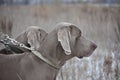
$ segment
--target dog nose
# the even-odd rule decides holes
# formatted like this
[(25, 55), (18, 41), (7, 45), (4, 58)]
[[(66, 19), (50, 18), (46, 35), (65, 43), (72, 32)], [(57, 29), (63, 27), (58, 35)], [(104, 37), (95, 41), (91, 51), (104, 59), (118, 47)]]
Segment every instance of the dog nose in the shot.
[(97, 47), (97, 45), (96, 44), (92, 44), (91, 47), (94, 51)]

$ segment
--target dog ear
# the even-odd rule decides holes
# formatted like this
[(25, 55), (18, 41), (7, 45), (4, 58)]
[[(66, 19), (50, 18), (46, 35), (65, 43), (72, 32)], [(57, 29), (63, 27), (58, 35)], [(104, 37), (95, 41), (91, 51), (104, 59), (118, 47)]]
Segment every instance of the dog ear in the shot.
[(58, 35), (58, 40), (60, 43), (65, 52), (66, 55), (70, 55), (71, 54), (70, 41), (71, 36), (70, 31), (69, 29), (66, 28), (58, 30), (57, 37)]
[(40, 39), (41, 35), (40, 37), (41, 33), (39, 32), (29, 31), (27, 35), (28, 41), (29, 45), (30, 43), (31, 48), (38, 49), (40, 46)]

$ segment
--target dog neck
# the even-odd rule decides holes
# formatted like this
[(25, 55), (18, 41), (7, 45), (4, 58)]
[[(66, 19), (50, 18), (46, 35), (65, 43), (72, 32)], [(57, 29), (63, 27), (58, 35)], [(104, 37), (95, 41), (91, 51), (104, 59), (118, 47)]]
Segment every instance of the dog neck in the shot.
[(64, 51), (61, 46), (58, 40), (57, 41), (57, 37), (56, 34), (51, 34), (53, 33), (49, 34), (48, 35), (45, 39), (41, 45), (42, 46), (38, 49), (38, 53), (39, 51), (42, 55), (53, 63), (61, 67), (62, 67), (67, 60), (75, 56), (71, 55), (66, 55), (64, 52)]
[(33, 54), (48, 64), (53, 67), (57, 69), (61, 69), (60, 68), (59, 64), (55, 63), (54, 63), (48, 59), (44, 57), (41, 53), (35, 50), (31, 52), (33, 53)]

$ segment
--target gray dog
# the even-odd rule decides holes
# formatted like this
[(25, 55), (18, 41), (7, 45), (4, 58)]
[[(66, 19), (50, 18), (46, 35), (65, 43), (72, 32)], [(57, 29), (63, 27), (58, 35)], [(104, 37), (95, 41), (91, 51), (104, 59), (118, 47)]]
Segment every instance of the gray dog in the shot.
[[(39, 27), (35, 26), (31, 26), (29, 27), (15, 38), (15, 40), (17, 40), (19, 42), (23, 43), (25, 46), (30, 47), (35, 49), (39, 48), (42, 42), (47, 34), (44, 30)], [(0, 49), (0, 53), (7, 54), (11, 54), (15, 53), (16, 54), (26, 52), (30, 52), (30, 50), (20, 47), (18, 48), (15, 46), (10, 44), (10, 42), (6, 41), (8, 42), (8, 46), (7, 44), (5, 49), (4, 47), (1, 51)]]
[[(56, 25), (57, 28), (55, 29), (47, 35), (46, 36), (40, 45), (41, 46), (34, 46), (39, 53), (40, 54), (46, 59), (54, 65), (52, 66), (37, 56), (33, 54), (31, 53), (33, 52), (26, 52), (22, 54), (18, 54), (8, 55), (7, 56), (2, 54), (0, 54), (0, 80), (56, 80), (56, 76), (58, 73), (59, 69), (63, 66), (66, 61), (76, 56), (77, 57), (81, 58), (83, 57), (87, 57), (91, 55), (94, 50), (95, 50), (97, 46), (92, 42), (88, 40), (85, 39), (81, 34), (81, 33), (80, 29), (75, 26), (74, 24), (68, 23), (60, 23)], [(36, 43), (33, 45), (36, 45), (39, 44), (39, 41), (37, 44)], [(32, 45), (32, 43), (30, 44)]]

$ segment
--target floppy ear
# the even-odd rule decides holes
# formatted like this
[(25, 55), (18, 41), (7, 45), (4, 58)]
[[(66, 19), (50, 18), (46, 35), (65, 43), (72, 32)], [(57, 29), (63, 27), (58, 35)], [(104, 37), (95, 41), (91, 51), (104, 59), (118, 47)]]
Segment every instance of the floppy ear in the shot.
[(58, 35), (58, 40), (63, 48), (65, 52), (66, 55), (70, 55), (71, 54), (70, 41), (71, 33), (70, 35), (70, 30), (66, 29), (64, 29), (60, 30), (62, 29), (58, 30), (57, 37)]
[(27, 35), (28, 41), (29, 45), (30, 43), (31, 48), (38, 49), (40, 46), (40, 41), (41, 33), (39, 32), (30, 31), (30, 33), (29, 31)]

